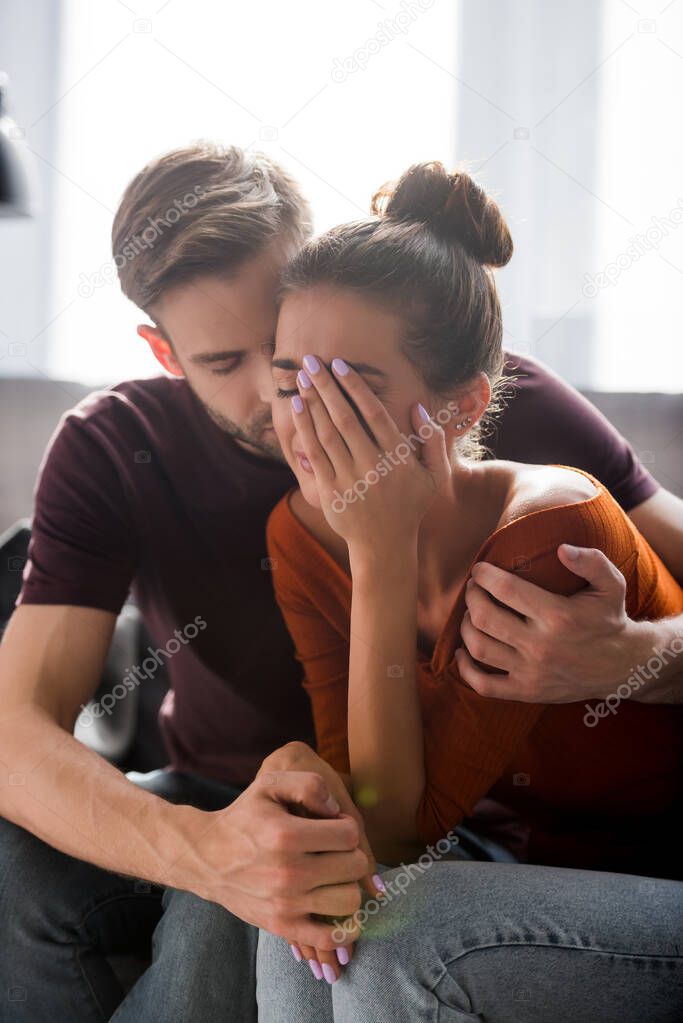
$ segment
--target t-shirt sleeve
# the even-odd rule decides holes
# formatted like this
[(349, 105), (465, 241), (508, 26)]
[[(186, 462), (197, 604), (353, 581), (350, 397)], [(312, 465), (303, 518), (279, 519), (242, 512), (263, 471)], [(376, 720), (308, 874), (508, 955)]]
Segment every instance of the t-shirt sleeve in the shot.
[(77, 414), (67, 412), (49, 443), (38, 474), (28, 555), (17, 604), (53, 604), (92, 607), (118, 613), (128, 593), (137, 562), (136, 540), (125, 492), (113, 461), (98, 437)]
[(497, 419), (487, 444), (495, 458), (539, 464), (557, 464), (583, 469), (601, 481), (625, 511), (629, 511), (654, 494), (660, 487), (637, 457), (629, 443), (593, 404), (544, 365), (532, 359), (508, 356), (505, 373), (518, 379), (506, 390), (510, 396)]

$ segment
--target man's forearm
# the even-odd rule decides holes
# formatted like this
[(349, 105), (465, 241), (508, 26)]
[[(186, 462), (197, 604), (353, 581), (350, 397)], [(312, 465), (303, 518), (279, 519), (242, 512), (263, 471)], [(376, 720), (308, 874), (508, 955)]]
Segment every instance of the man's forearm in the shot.
[(60, 851), (114, 872), (160, 884), (188, 887), (179, 865), (201, 823), (202, 812), (186, 806), (175, 806), (134, 785), (118, 770), (78, 741), (38, 708), (26, 707), (4, 717), (0, 724), (0, 756), (6, 776), (0, 790), (0, 815), (29, 831)]
[(632, 698), (638, 702), (651, 703), (683, 703), (683, 614), (653, 622), (644, 622), (634, 623), (642, 633), (641, 653), (638, 662), (633, 667), (627, 683), (633, 690)]

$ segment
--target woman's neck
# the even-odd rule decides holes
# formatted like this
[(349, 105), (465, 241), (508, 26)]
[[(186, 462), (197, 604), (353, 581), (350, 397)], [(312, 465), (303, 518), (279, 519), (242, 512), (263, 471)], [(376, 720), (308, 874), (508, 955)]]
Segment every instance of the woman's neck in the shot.
[(488, 537), (496, 530), (507, 502), (510, 488), (510, 474), (495, 462), (483, 463), (469, 463), (457, 460), (443, 493), (438, 496), (422, 521), (418, 538), (418, 603), (426, 606), (459, 585), (477, 552)]

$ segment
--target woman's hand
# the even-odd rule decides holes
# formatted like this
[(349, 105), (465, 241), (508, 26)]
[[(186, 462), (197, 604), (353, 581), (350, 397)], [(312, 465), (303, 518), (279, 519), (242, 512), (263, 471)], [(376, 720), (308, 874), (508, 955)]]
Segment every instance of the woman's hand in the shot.
[[(333, 374), (312, 354), (304, 357), (304, 369), (296, 376), (300, 394), (292, 398), (292, 413), (301, 445), (314, 473), (323, 512), (330, 526), (352, 546), (359, 545), (374, 549), (404, 541), (406, 537), (416, 537), (420, 522), (450, 472), (443, 429), (418, 402), (411, 407), (410, 416), (413, 432), (407, 437), (401, 433), (384, 406), (372, 392), (360, 375), (341, 359), (334, 359), (331, 365)], [(348, 398), (354, 403), (367, 426), (366, 431)]]
[[(324, 781), (329, 791), (340, 806), (340, 816), (345, 814), (354, 817), (359, 827), (359, 847), (368, 859), (368, 872), (360, 883), (363, 890), (373, 898), (382, 898), (384, 890), (381, 880), (376, 872), (376, 862), (365, 833), (363, 818), (355, 805), (341, 776), (306, 744), (302, 742), (291, 742), (270, 754), (261, 765), (258, 776), (289, 771), (304, 771), (317, 773)], [(340, 977), (342, 967), (353, 958), (353, 941), (339, 947), (334, 953), (316, 949), (310, 946), (289, 942), (292, 953), (298, 961), (306, 960), (316, 979), (325, 979), (331, 984)], [(306, 811), (299, 807), (292, 807), (291, 812), (306, 815)]]

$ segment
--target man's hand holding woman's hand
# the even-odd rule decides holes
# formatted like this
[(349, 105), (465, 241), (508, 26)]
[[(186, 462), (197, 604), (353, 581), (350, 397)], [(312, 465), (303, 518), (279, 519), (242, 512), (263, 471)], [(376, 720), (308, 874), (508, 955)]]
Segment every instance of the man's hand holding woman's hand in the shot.
[(362, 822), (339, 776), (303, 743), (291, 743), (267, 757), (253, 783), (227, 808), (212, 813), (187, 806), (174, 807), (185, 851), (161, 869), (163, 883), (220, 904), (245, 921), (283, 937), (300, 948), (318, 949), (336, 975), (346, 953), (337, 958), (338, 941), (334, 940), (336, 925), (323, 920), (348, 920), (346, 947), (359, 935), (352, 916), (361, 906), (361, 884), (373, 876), (375, 865), (365, 839)]
[[(358, 829), (358, 846), (366, 860), (366, 871), (360, 882), (358, 901), (352, 912), (360, 908), (360, 888), (374, 898), (381, 898), (384, 892), (383, 884), (376, 872), (376, 862), (366, 836), (362, 817), (355, 805), (341, 776), (303, 742), (293, 742), (273, 752), (264, 762), (258, 776), (275, 781), (283, 772), (313, 772), (322, 779), (332, 798), (339, 806), (339, 819), (347, 817), (356, 822)], [(292, 935), (287, 935), (294, 957), (299, 961), (306, 960), (316, 979), (325, 979), (331, 984), (338, 978), (342, 967), (349, 962), (353, 954), (353, 937), (333, 951), (303, 942)], [(292, 812), (310, 816), (312, 811), (308, 806), (297, 807), (292, 805)], [(353, 936), (353, 920), (344, 928)], [(336, 915), (335, 921), (340, 921), (352, 913)]]

